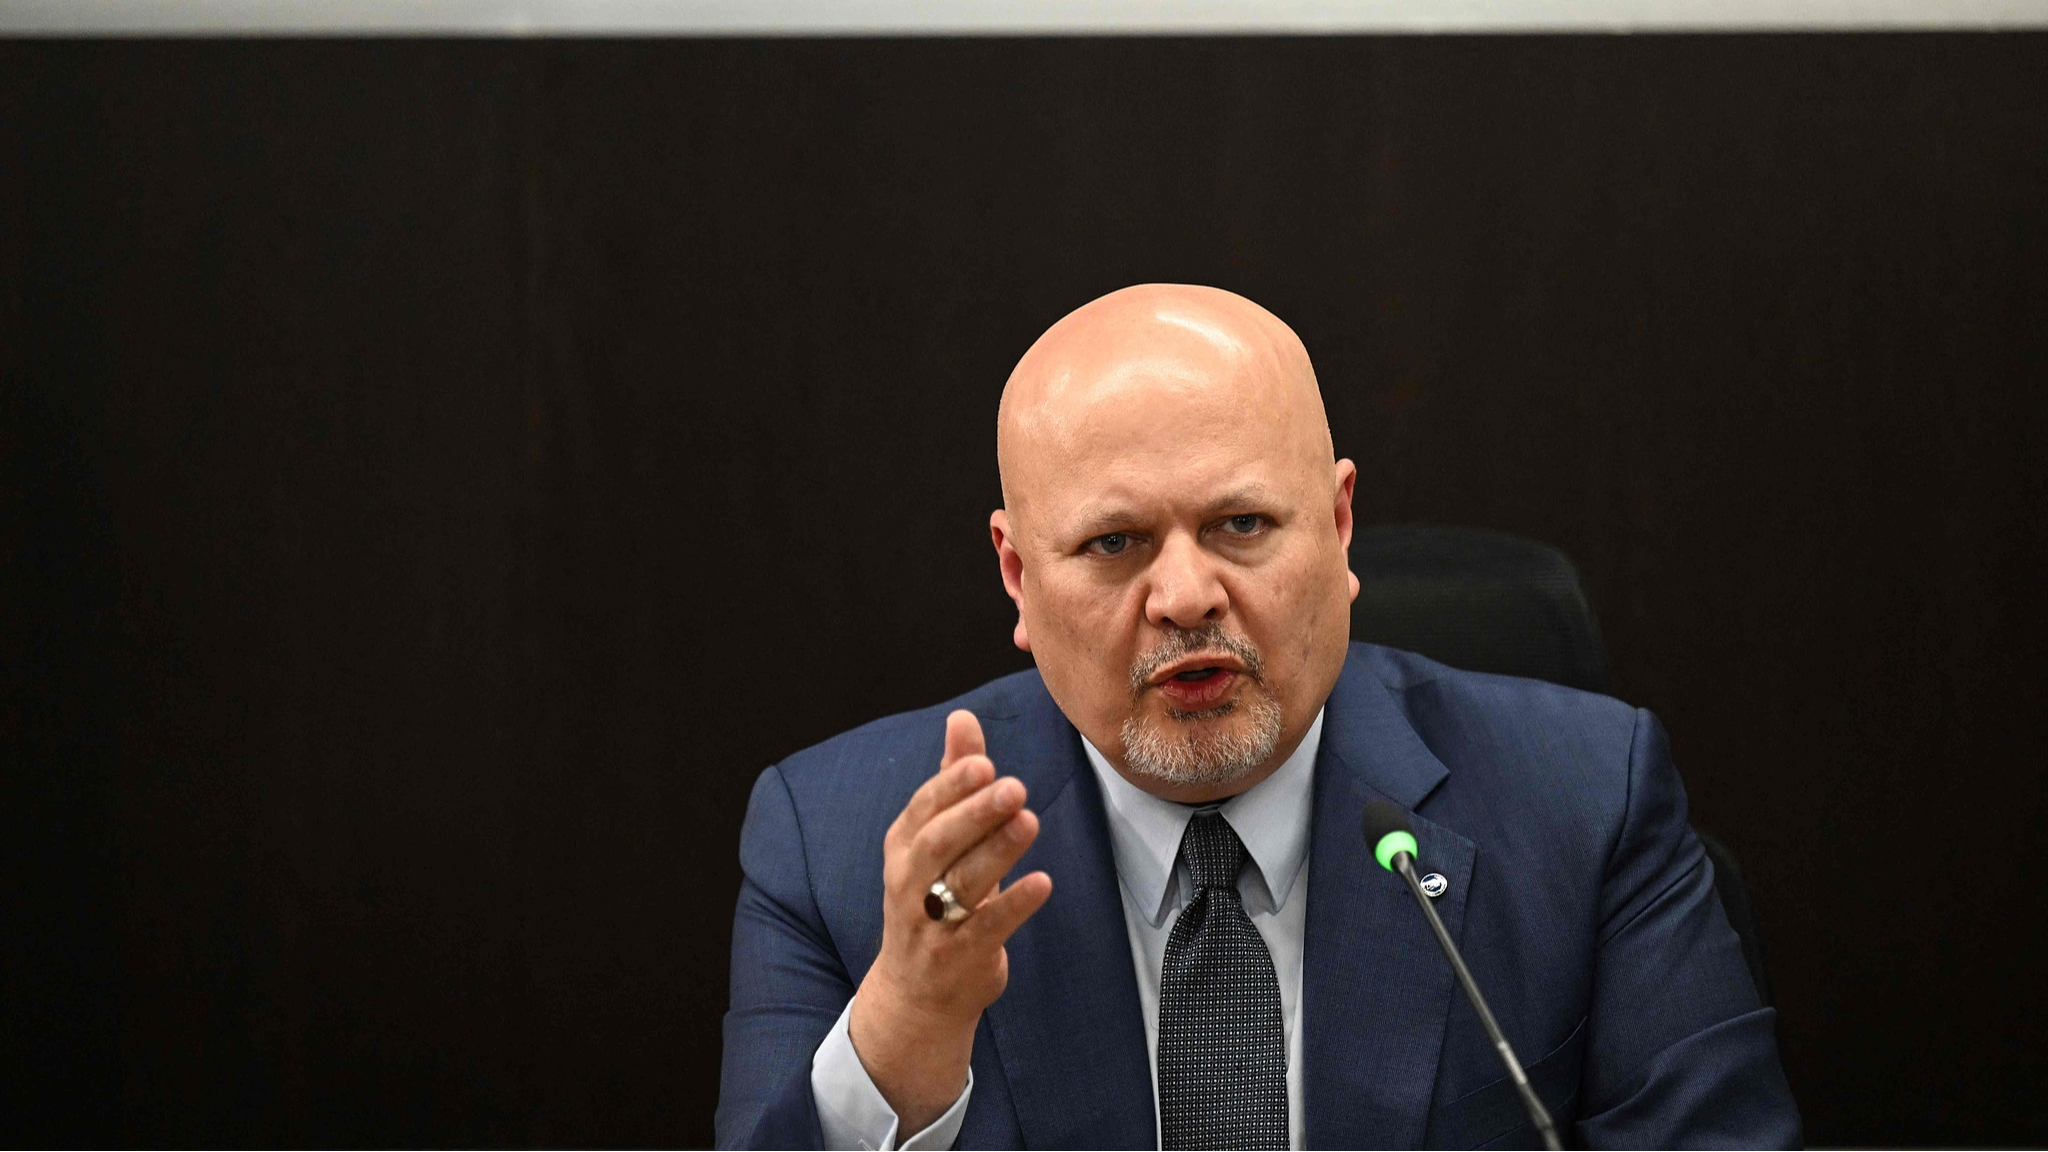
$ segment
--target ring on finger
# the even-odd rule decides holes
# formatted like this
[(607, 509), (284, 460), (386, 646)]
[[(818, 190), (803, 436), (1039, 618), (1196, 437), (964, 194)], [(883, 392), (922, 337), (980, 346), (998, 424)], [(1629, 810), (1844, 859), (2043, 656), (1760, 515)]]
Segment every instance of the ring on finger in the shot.
[(935, 921), (958, 922), (967, 918), (971, 911), (964, 905), (943, 878), (933, 882), (924, 898), (924, 908), (929, 918)]

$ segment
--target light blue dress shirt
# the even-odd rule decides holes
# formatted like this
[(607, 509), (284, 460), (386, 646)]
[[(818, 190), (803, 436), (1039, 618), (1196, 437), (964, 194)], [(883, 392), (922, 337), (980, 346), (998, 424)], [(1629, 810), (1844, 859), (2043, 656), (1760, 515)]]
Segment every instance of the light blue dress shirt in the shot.
[[(1307, 901), (1307, 858), (1311, 828), (1313, 771), (1324, 719), (1320, 711), (1298, 748), (1278, 770), (1255, 787), (1220, 804), (1198, 808), (1157, 798), (1125, 780), (1084, 737), (1083, 745), (1103, 796), (1153, 1073), (1156, 1140), (1158, 1130), (1157, 1051), (1159, 988), (1165, 948), (1174, 923), (1192, 895), (1191, 877), (1178, 855), (1187, 822), (1199, 811), (1219, 811), (1248, 848), (1248, 861), (1237, 882), (1244, 907), (1270, 951), (1279, 987), (1288, 1063), (1286, 1078), (1290, 1145), (1303, 1148), (1301, 980)], [(851, 1001), (814, 1055), (811, 1083), (826, 1148), (886, 1152), (950, 1148), (958, 1136), (973, 1089), (973, 1075), (948, 1111), (921, 1131), (898, 1143), (898, 1120), (862, 1066), (848, 1035)]]

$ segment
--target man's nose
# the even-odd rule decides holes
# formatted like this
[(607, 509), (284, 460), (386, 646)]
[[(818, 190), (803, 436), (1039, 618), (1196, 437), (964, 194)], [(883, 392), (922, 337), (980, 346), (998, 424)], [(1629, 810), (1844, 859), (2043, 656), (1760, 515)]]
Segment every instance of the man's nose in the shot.
[(1146, 605), (1147, 620), (1154, 625), (1194, 629), (1224, 616), (1228, 608), (1228, 595), (1218, 575), (1215, 560), (1190, 537), (1176, 532), (1168, 537), (1150, 568), (1151, 585)]

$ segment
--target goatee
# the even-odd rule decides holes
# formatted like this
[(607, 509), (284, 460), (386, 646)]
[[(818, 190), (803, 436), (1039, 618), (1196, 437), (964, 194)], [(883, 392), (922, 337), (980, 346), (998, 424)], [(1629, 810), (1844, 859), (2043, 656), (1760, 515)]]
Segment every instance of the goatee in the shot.
[[(1169, 708), (1163, 723), (1147, 724), (1135, 716), (1125, 719), (1121, 729), (1125, 762), (1132, 772), (1176, 785), (1224, 785), (1256, 770), (1273, 755), (1284, 723), (1279, 706), (1264, 689), (1262, 661), (1255, 646), (1212, 623), (1200, 629), (1170, 631), (1161, 647), (1133, 664), (1131, 680), (1134, 699), (1141, 696), (1158, 670), (1190, 655), (1216, 651), (1227, 652), (1243, 665), (1243, 675), (1250, 683), (1238, 698), (1213, 708), (1189, 713)], [(1243, 720), (1220, 731), (1207, 731), (1204, 722), (1240, 714)]]

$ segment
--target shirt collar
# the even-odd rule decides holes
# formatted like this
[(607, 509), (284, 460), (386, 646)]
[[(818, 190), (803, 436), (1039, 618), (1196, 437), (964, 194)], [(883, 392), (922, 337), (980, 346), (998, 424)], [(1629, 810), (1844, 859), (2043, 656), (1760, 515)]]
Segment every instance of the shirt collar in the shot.
[[(1320, 709), (1297, 749), (1270, 777), (1216, 807), (1246, 846), (1258, 882), (1254, 887), (1264, 889), (1266, 911), (1276, 912), (1285, 905), (1305, 862), (1310, 836), (1313, 774), (1324, 717)], [(1118, 875), (1138, 908), (1155, 927), (1161, 923), (1178, 895), (1175, 866), (1186, 825), (1198, 809), (1151, 795), (1131, 783), (1111, 766), (1102, 753), (1083, 735), (1084, 750), (1101, 787)]]

